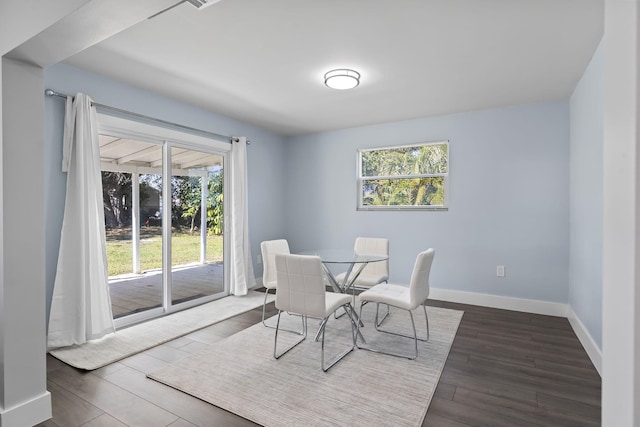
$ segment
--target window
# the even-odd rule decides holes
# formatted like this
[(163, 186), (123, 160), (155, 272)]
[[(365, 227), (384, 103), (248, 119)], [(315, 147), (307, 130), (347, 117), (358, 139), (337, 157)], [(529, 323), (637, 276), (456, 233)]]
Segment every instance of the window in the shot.
[(428, 143), (371, 149), (358, 149), (358, 210), (409, 209), (447, 209), (447, 193), (449, 165), (448, 141)]

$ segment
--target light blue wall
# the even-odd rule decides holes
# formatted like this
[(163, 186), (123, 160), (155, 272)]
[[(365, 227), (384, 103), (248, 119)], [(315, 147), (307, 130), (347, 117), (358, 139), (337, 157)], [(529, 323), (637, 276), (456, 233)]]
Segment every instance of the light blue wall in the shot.
[[(355, 236), (382, 236), (390, 239), (390, 275), (392, 281), (407, 282), (417, 253), (429, 247), (437, 249), (431, 277), (432, 287), (566, 303), (568, 299), (569, 231), (569, 107), (567, 102), (552, 102), (426, 118), (310, 135), (290, 139), (287, 152), (286, 217), (287, 235), (293, 250), (333, 247), (352, 247)], [(450, 140), (450, 193), (449, 210), (445, 212), (421, 211), (370, 212), (356, 210), (356, 149), (443, 140)], [(496, 265), (506, 265), (506, 278), (496, 278)]]
[[(283, 162), (285, 150), (285, 139), (262, 129), (130, 86), (63, 64), (58, 64), (45, 69), (45, 87), (64, 93), (84, 92), (100, 103), (192, 127), (221, 134), (246, 136), (252, 143), (248, 150), (248, 162), (250, 226), (250, 235), (256, 275), (261, 275), (261, 266), (256, 264), (255, 255), (259, 253), (259, 244), (262, 240), (284, 236), (284, 219), (280, 213), (285, 200), (282, 186), (285, 178)], [(64, 99), (47, 97), (45, 101), (45, 201), (47, 310), (48, 314), (55, 275), (66, 188), (66, 175), (60, 171), (62, 152), (62, 135), (64, 112)]]
[[(355, 236), (362, 235), (389, 237), (391, 246), (391, 280), (407, 282), (417, 252), (428, 247), (437, 249), (432, 275), (432, 287), (559, 302), (568, 302), (569, 228), (569, 107), (567, 102), (553, 102), (440, 116), (337, 131), (286, 139), (270, 132), (59, 63), (45, 70), (45, 86), (64, 93), (86, 92), (98, 102), (221, 134), (246, 135), (253, 142), (249, 150), (250, 220), (252, 255), (256, 260), (261, 240), (287, 237), (294, 251), (324, 247), (352, 247)], [(449, 210), (445, 212), (374, 212), (356, 211), (356, 149), (430, 141), (450, 140), (451, 169)], [(46, 225), (46, 279), (49, 304), (55, 272), (65, 192), (65, 175), (60, 172), (63, 107), (63, 100), (49, 98), (45, 100), (46, 159), (45, 163)], [(496, 278), (496, 265), (506, 265), (506, 278)], [(253, 262), (257, 277), (261, 275), (261, 266)]]
[(570, 100), (571, 133), (570, 138), (570, 251), (569, 304), (598, 346), (602, 349), (602, 261), (603, 227), (602, 223), (603, 203), (603, 128), (604, 78), (604, 48), (601, 42)]

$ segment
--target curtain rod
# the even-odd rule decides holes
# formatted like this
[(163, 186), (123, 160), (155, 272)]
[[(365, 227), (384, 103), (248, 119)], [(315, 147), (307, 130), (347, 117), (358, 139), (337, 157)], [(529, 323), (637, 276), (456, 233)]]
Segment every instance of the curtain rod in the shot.
[[(238, 141), (236, 137), (227, 136), (183, 125), (144, 115), (110, 106), (98, 103), (93, 100), (92, 105), (98, 108), (111, 111), (122, 114), (139, 118), (146, 120), (171, 126), (208, 135), (216, 138), (217, 139), (228, 140), (229, 142)], [(58, 97), (66, 99), (69, 95), (57, 92), (51, 89), (45, 89), (45, 95)], [(251, 142), (247, 140), (248, 146)]]

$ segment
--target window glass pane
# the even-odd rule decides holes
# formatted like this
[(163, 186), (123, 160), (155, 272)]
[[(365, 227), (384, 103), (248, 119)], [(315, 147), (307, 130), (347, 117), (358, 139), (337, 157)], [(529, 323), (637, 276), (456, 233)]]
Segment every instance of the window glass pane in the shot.
[(162, 261), (162, 181), (161, 173), (162, 157), (162, 145), (137, 140), (104, 135), (99, 135), (102, 167), (103, 199), (105, 222), (107, 265), (110, 295), (114, 320), (162, 306), (163, 286)]
[(367, 179), (363, 180), (362, 196), (362, 206), (444, 206), (444, 177), (430, 177), (426, 178), (396, 179)]
[[(162, 300), (162, 254), (161, 193), (162, 183), (160, 175), (146, 174), (138, 174), (138, 184), (140, 211), (135, 213), (132, 206), (134, 174), (122, 172), (102, 171), (106, 242), (107, 265), (112, 308), (114, 319), (161, 306)], [(134, 255), (135, 242), (133, 230), (133, 218), (136, 214), (140, 216), (140, 227), (137, 234), (139, 245), (139, 264)]]
[(206, 258), (207, 262), (222, 264), (223, 260), (223, 186), (223, 169), (216, 169), (209, 172), (209, 183), (207, 205), (207, 243)]
[(102, 171), (103, 199), (106, 237), (107, 243), (107, 265), (109, 277), (132, 273), (132, 258), (131, 235), (132, 230), (131, 215), (131, 207), (132, 182), (130, 173)]
[(194, 299), (224, 292), (223, 267), (223, 220), (223, 157), (217, 154), (175, 147), (171, 149), (172, 163), (171, 191), (172, 231), (171, 257), (172, 271), (172, 303), (176, 304)]
[(429, 145), (401, 147), (387, 149), (362, 151), (362, 177), (385, 176), (394, 176), (424, 174), (439, 174), (448, 172), (448, 159), (447, 144), (433, 144)]
[(160, 296), (162, 289), (162, 204), (162, 176), (159, 174), (139, 174), (140, 222), (140, 271), (149, 274), (152, 272), (158, 275), (158, 282), (154, 284), (154, 290), (156, 286)]

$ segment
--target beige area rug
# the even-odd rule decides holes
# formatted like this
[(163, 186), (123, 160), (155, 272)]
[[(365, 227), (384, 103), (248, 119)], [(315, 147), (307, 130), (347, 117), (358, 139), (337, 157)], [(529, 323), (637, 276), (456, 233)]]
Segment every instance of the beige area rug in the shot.
[[(319, 321), (309, 319), (309, 335), (305, 341), (278, 360), (273, 357), (274, 330), (258, 324), (225, 339), (204, 350), (149, 374), (151, 378), (267, 427), (298, 426), (420, 426), (424, 419), (462, 316), (461, 311), (432, 307), (428, 307), (431, 334), (430, 342), (419, 342), (419, 357), (413, 361), (357, 349), (324, 374), (320, 367), (320, 343), (312, 341)], [(361, 329), (370, 346), (381, 346), (398, 351), (412, 351), (413, 341), (375, 332), (372, 322), (375, 310), (375, 304), (367, 304), (363, 313), (365, 328)], [(350, 330), (347, 315), (338, 319), (330, 318), (326, 335), (325, 362), (350, 346)], [(391, 315), (383, 325), (393, 330), (412, 333), (408, 312), (392, 309)], [(416, 310), (416, 319), (419, 336), (424, 336), (426, 330), (423, 312)], [(300, 317), (282, 315), (286, 327), (300, 327)], [(295, 340), (295, 335), (280, 332), (283, 346)]]
[[(91, 341), (81, 345), (61, 348), (48, 352), (54, 357), (76, 368), (87, 370), (93, 370), (117, 361), (155, 346), (185, 335), (236, 315), (261, 306), (264, 300), (264, 292), (250, 291), (246, 296), (229, 296), (192, 308), (117, 331), (100, 339)], [(268, 295), (267, 303), (275, 300), (275, 295)]]

